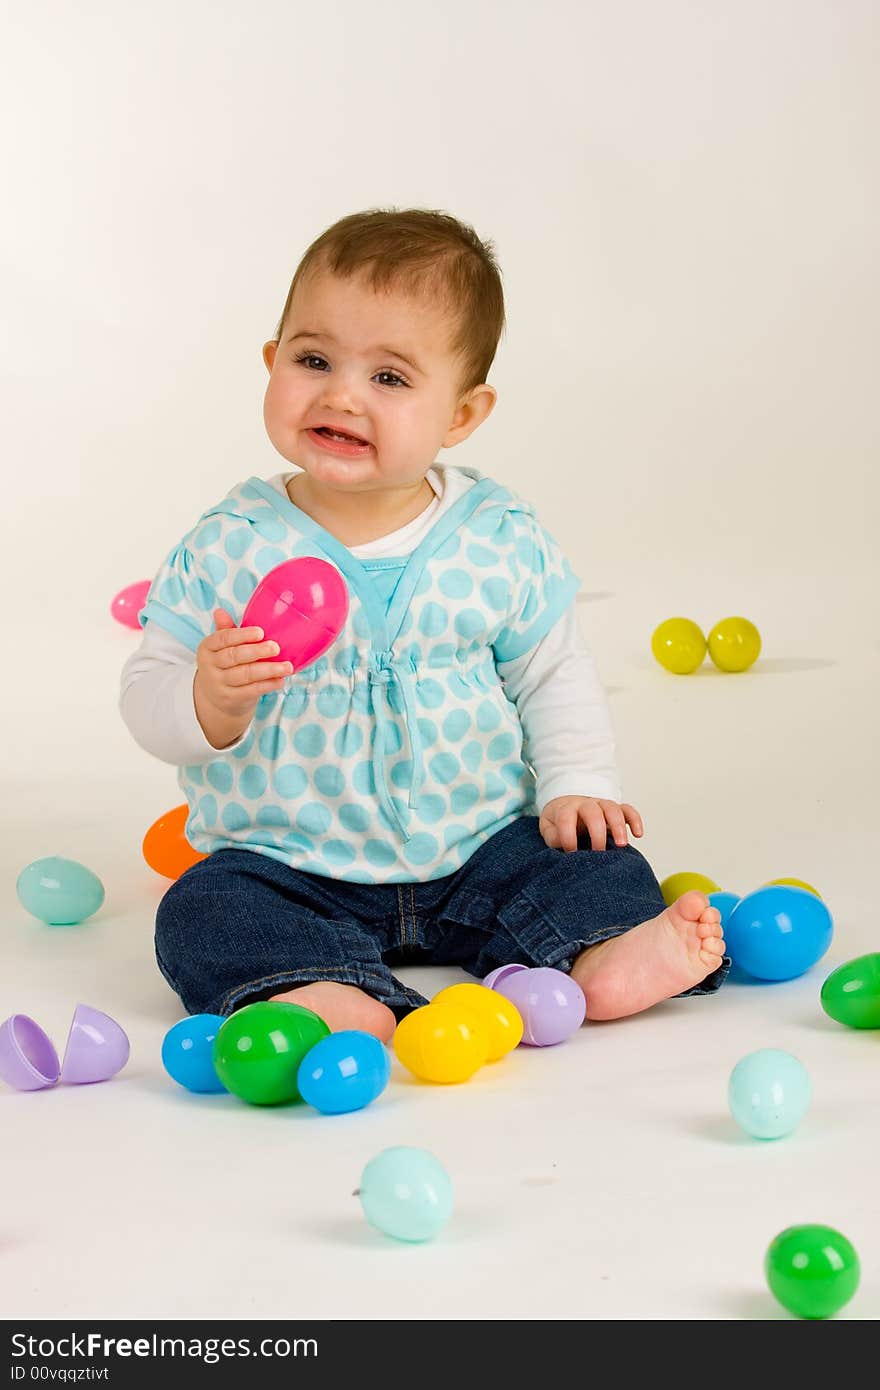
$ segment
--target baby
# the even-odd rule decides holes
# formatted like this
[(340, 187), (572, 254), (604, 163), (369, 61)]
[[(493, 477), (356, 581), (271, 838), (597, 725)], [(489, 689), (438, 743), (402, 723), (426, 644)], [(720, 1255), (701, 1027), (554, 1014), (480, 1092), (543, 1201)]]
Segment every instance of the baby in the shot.
[[(247, 477), (207, 510), (170, 553), (154, 579), (142, 614), (143, 640), (123, 671), (120, 710), (133, 736), (148, 752), (174, 765), (190, 808), (186, 837), (205, 856), (170, 887), (157, 909), (156, 952), (159, 968), (188, 1011), (226, 1015), (257, 999), (291, 1000), (316, 1012), (332, 1029), (361, 1028), (388, 1042), (398, 1019), (426, 1000), (391, 973), (395, 962), (456, 964), (477, 978), (510, 961), (568, 971), (585, 992), (588, 1019), (608, 1020), (636, 1013), (670, 997), (714, 992), (729, 971), (718, 913), (698, 891), (665, 906), (656, 877), (628, 837), (644, 833), (638, 810), (621, 802), (608, 707), (574, 613), (578, 578), (528, 502), (480, 472), (434, 460), (469, 437), (491, 414), (497, 393), (486, 381), (504, 325), (503, 287), (492, 246), (451, 216), (431, 210), (374, 210), (342, 218), (310, 245), (295, 272), (275, 337), (264, 345), (266, 429), (286, 468), (270, 479)], [(296, 672), (259, 628), (238, 625), (261, 576), (293, 556), (316, 556), (339, 568), (349, 591), (345, 628), (320, 660)]]

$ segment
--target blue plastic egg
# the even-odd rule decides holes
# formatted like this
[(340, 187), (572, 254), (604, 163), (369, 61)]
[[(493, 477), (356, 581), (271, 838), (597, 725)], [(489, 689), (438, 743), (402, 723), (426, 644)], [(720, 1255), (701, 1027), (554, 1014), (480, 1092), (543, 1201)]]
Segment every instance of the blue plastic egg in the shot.
[(80, 923), (95, 913), (104, 902), (105, 892), (100, 879), (83, 864), (63, 857), (52, 856), (34, 861), (20, 872), (16, 885), (16, 891), (23, 906), (36, 917), (51, 925), (70, 925)]
[(741, 900), (738, 894), (722, 891), (707, 894), (709, 903), (721, 913), (721, 924), (722, 932), (726, 929), (727, 925), (734, 910)]
[(724, 928), (727, 951), (736, 965), (754, 978), (766, 980), (787, 980), (801, 975), (821, 958), (829, 948), (833, 934), (833, 921), (826, 904), (813, 893), (792, 886), (768, 886), (746, 895), (735, 908)]
[(453, 1203), (452, 1184), (443, 1166), (429, 1151), (413, 1147), (398, 1146), (384, 1150), (368, 1162), (362, 1173), (358, 1193), (367, 1221), (383, 1233), (401, 1241), (416, 1242), (431, 1239), (445, 1225), (451, 1214)]
[(325, 1037), (312, 1047), (299, 1064), (297, 1086), (302, 1099), (324, 1114), (341, 1114), (361, 1109), (377, 1098), (388, 1084), (390, 1073), (390, 1059), (387, 1050), (375, 1036), (360, 1030), (344, 1030)]
[(162, 1044), (161, 1059), (166, 1071), (173, 1080), (188, 1090), (198, 1093), (224, 1092), (226, 1088), (217, 1075), (213, 1062), (213, 1046), (217, 1033), (226, 1020), (223, 1016), (211, 1014), (199, 1014), (179, 1020), (166, 1034)]
[(728, 1102), (731, 1113), (740, 1127), (757, 1139), (775, 1139), (788, 1134), (797, 1127), (809, 1107), (811, 1096), (811, 1085), (808, 1073), (799, 1060), (787, 1052), (775, 1049), (761, 1049), (742, 1058), (733, 1069), (728, 1084)]

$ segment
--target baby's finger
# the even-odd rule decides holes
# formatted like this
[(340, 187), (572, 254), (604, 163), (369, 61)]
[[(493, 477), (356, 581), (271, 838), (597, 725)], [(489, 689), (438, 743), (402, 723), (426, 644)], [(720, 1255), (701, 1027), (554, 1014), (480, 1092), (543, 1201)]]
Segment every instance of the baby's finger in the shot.
[(264, 635), (263, 629), (256, 627), (240, 628), (234, 627), (218, 629), (204, 640), (206, 650), (217, 652), (246, 643), (262, 642)]
[(567, 805), (562, 807), (556, 812), (555, 823), (560, 848), (566, 852), (575, 851), (578, 846), (578, 805)]
[(558, 836), (555, 825), (552, 821), (541, 819), (539, 822), (539, 829), (546, 844), (551, 848), (559, 848)]
[(623, 803), (621, 809), (624, 817), (636, 837), (642, 837), (644, 829), (642, 819), (636, 808), (627, 803)]
[(256, 685), (267, 680), (278, 680), (293, 674), (292, 662), (282, 662), (258, 661), (245, 665), (236, 666), (225, 673), (225, 683), (229, 686), (238, 689), (247, 686), (250, 693), (254, 692)]
[(627, 831), (626, 824), (622, 809), (616, 803), (603, 801), (601, 804), (608, 827), (612, 834), (616, 844), (621, 847), (627, 845)]
[(280, 649), (276, 642), (269, 640), (259, 643), (243, 643), (226, 648), (217, 653), (216, 664), (220, 669), (225, 671), (241, 666), (258, 662), (278, 656)]
[(581, 809), (580, 815), (590, 836), (591, 848), (595, 851), (605, 851), (607, 840), (607, 829), (605, 816), (601, 807), (596, 802), (592, 802), (586, 807)]

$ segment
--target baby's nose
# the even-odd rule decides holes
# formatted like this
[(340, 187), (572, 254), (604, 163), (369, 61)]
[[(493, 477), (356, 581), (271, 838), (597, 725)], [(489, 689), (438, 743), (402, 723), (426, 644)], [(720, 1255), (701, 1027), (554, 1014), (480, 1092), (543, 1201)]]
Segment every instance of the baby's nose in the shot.
[(362, 392), (353, 381), (340, 375), (335, 375), (332, 379), (328, 379), (321, 392), (321, 404), (326, 409), (339, 412), (349, 412), (356, 415), (361, 413), (363, 408)]

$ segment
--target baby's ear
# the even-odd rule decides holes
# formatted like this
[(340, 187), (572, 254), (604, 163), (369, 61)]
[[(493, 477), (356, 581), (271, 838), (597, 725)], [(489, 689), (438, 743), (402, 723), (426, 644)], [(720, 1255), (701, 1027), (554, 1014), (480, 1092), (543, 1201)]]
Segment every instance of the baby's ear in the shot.
[(441, 447), (450, 448), (466, 439), (490, 414), (497, 400), (497, 394), (494, 388), (484, 383), (473, 388), (457, 407), (451, 426)]
[(262, 358), (270, 374), (273, 369), (275, 357), (278, 345), (278, 340), (271, 340), (264, 343), (262, 350)]

